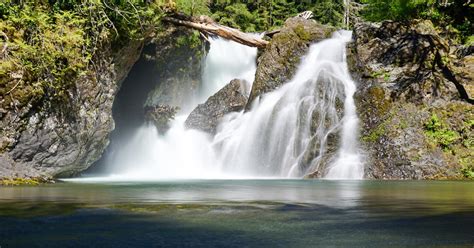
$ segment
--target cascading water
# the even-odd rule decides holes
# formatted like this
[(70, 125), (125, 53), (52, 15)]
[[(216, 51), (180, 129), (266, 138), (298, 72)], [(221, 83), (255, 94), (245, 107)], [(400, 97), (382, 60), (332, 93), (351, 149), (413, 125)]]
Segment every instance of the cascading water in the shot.
[[(137, 130), (134, 136), (124, 146), (113, 151), (113, 155), (107, 162), (109, 169), (108, 179), (115, 180), (143, 180), (185, 178), (220, 178), (224, 176), (214, 167), (216, 159), (209, 135), (195, 130), (188, 130), (184, 127), (184, 123), (189, 113), (178, 113), (177, 117), (170, 124), (170, 129), (164, 134), (159, 134), (154, 126), (145, 124)], [(246, 88), (253, 82), (256, 68), (256, 59), (257, 49), (248, 47), (237, 43), (219, 38), (210, 38), (210, 49), (206, 57), (203, 73), (203, 84), (197, 98), (188, 100), (184, 105), (190, 105), (183, 108), (192, 110), (197, 104), (205, 100), (235, 78), (244, 79), (248, 84)]]
[[(171, 124), (171, 128), (164, 134), (159, 134), (152, 125), (143, 125), (131, 141), (117, 152), (112, 161), (111, 179), (143, 180), (150, 179), (201, 178), (293, 177), (301, 177), (318, 170), (325, 178), (357, 179), (363, 177), (363, 167), (357, 146), (357, 128), (358, 122), (353, 97), (355, 86), (347, 69), (345, 47), (351, 36), (350, 31), (339, 31), (334, 34), (333, 38), (311, 45), (309, 52), (303, 59), (293, 79), (278, 89), (257, 98), (248, 112), (232, 113), (223, 118), (214, 137), (198, 131), (185, 129), (184, 122), (188, 113), (181, 113)], [(253, 83), (256, 66), (256, 49), (243, 46), (233, 42), (220, 39), (212, 39), (210, 49), (205, 62), (202, 89), (198, 98), (201, 102), (227, 84), (231, 79), (240, 78)], [(252, 86), (248, 83), (247, 92)], [(196, 104), (190, 99), (190, 104)]]
[[(303, 60), (292, 80), (277, 90), (263, 96), (254, 103), (250, 111), (226, 116), (214, 141), (222, 171), (241, 176), (256, 176), (300, 177), (314, 171), (327, 171), (327, 178), (363, 178), (363, 168), (357, 149), (357, 118), (353, 97), (356, 87), (349, 74), (345, 58), (345, 45), (351, 38), (351, 31), (341, 31), (335, 33), (333, 38), (325, 40), (311, 46), (309, 53)], [(334, 158), (328, 152), (331, 146), (337, 145), (337, 138), (340, 131), (342, 132), (338, 157)]]

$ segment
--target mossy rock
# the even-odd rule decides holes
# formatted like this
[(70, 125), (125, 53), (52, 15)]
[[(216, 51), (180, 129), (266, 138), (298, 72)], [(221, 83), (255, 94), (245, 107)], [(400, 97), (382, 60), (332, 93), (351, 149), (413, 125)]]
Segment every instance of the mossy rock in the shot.
[(302, 57), (308, 52), (310, 44), (328, 38), (336, 30), (334, 27), (323, 25), (312, 20), (308, 20), (303, 18), (296, 17), (287, 19), (279, 33), (275, 34), (265, 49), (260, 55), (258, 59), (258, 66), (254, 83), (250, 94), (249, 101), (246, 107), (248, 109), (255, 98), (263, 94), (271, 91), (279, 87), (290, 80), (296, 71), (297, 66), (300, 62)]

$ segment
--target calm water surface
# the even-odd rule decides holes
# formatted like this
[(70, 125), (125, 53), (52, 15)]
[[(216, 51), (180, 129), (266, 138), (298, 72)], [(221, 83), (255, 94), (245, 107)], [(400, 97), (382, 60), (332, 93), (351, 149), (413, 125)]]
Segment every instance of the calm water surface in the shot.
[(60, 183), (35, 187), (0, 187), (0, 247), (218, 247), (439, 247), (474, 247), (474, 182), (426, 181), (334, 181), (312, 180), (194, 180), (189, 181), (139, 182), (101, 182), (87, 181)]

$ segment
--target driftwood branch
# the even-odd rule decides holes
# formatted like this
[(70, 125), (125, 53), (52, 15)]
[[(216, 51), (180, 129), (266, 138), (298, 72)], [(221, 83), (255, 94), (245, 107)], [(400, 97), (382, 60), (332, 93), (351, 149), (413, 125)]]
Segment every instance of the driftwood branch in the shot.
[[(170, 16), (164, 17), (162, 20), (173, 24), (187, 27), (195, 29), (201, 32), (202, 37), (211, 36), (219, 36), (223, 38), (227, 39), (249, 46), (253, 47), (264, 48), (269, 42), (256, 35), (243, 32), (237, 29), (222, 25), (217, 23), (211, 18), (207, 16), (193, 17), (180, 13), (174, 13)], [(295, 16), (306, 19), (311, 19), (315, 15), (310, 11), (305, 11)], [(266, 32), (262, 36), (267, 36), (271, 38), (274, 35), (280, 32), (280, 29), (272, 31)]]
[(245, 33), (237, 29), (228, 27), (214, 22), (208, 17), (201, 17), (197, 19), (192, 18), (181, 15), (178, 15), (174, 17), (164, 17), (162, 20), (173, 24), (187, 27), (195, 29), (205, 34), (219, 36), (223, 38), (227, 39), (249, 46), (253, 47), (264, 48), (269, 42), (253, 34)]

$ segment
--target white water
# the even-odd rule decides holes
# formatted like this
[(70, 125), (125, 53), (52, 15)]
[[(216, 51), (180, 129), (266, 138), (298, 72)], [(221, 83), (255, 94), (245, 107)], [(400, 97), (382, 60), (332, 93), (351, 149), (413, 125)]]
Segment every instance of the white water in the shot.
[[(216, 159), (209, 135), (195, 130), (188, 130), (184, 127), (184, 123), (189, 113), (178, 113), (177, 117), (170, 124), (170, 129), (164, 134), (159, 134), (153, 125), (144, 125), (137, 130), (133, 138), (113, 153), (113, 157), (106, 162), (110, 170), (106, 180), (145, 180), (191, 178), (218, 178), (233, 177), (224, 174), (214, 168)], [(210, 50), (206, 58), (203, 73), (203, 84), (197, 98), (201, 100), (196, 103), (194, 99), (189, 99), (188, 104), (194, 105), (191, 110), (199, 103), (204, 101), (235, 78), (244, 79), (247, 85), (243, 87), (249, 89), (255, 75), (257, 49), (241, 45), (237, 43), (218, 38), (211, 40)]]
[[(351, 33), (346, 31), (336, 32), (332, 39), (328, 39), (311, 46), (309, 52), (300, 65), (293, 79), (277, 90), (262, 96), (262, 99), (256, 101), (249, 112), (228, 115), (220, 127), (220, 131), (216, 136), (214, 141), (217, 148), (217, 152), (222, 171), (240, 176), (250, 176), (254, 175), (265, 176), (292, 177), (301, 177), (316, 170), (328, 171), (326, 178), (335, 178), (354, 179), (363, 177), (362, 164), (358, 154), (357, 146), (357, 119), (353, 97), (355, 90), (355, 85), (348, 72), (345, 57), (345, 44), (350, 41)], [(326, 151), (329, 136), (338, 137), (340, 130), (342, 134), (340, 147), (337, 158), (332, 158)], [(344, 118), (340, 119), (342, 110), (335, 107), (339, 102), (344, 104)], [(313, 123), (314, 116), (318, 117)]]
[[(145, 125), (138, 130), (133, 138), (119, 150), (110, 162), (112, 170), (106, 180), (142, 180), (192, 178), (225, 178), (300, 177), (319, 169), (326, 178), (359, 179), (363, 177), (363, 168), (357, 145), (357, 128), (358, 122), (353, 99), (355, 85), (349, 74), (345, 58), (345, 45), (351, 38), (350, 32), (342, 31), (334, 34), (334, 37), (312, 45), (309, 52), (303, 59), (293, 79), (278, 89), (262, 96), (254, 102), (250, 111), (230, 114), (224, 117), (215, 136), (211, 137), (198, 131), (184, 129), (184, 122), (188, 113), (182, 113), (172, 122), (170, 130), (164, 134), (158, 134), (154, 127)], [(205, 63), (203, 74), (203, 83), (199, 98), (203, 101), (228, 83), (231, 79), (240, 78), (253, 83), (256, 67), (256, 49), (243, 46), (236, 43), (219, 39), (213, 39)], [(331, 139), (335, 148), (339, 147), (337, 152), (327, 153), (328, 143)], [(250, 82), (245, 88), (248, 94), (251, 86)]]
[(200, 94), (200, 103), (206, 101), (208, 97), (212, 95), (222, 88), (233, 79), (237, 78), (245, 80), (244, 92), (248, 94), (250, 93), (251, 85), (255, 78), (257, 49), (245, 46), (235, 42), (229, 41), (219, 38), (211, 38), (211, 43), (209, 51), (206, 57), (202, 78), (203, 83)]

